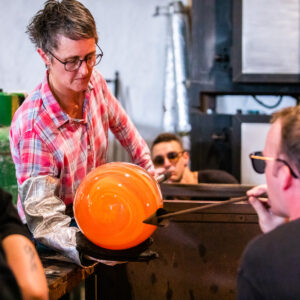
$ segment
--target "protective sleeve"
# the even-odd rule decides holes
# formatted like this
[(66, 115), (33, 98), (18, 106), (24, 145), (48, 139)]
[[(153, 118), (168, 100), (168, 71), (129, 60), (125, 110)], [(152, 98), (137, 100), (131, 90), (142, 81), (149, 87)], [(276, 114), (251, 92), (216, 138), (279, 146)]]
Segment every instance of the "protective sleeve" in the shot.
[(19, 194), (26, 218), (28, 227), (35, 239), (46, 246), (59, 252), (77, 264), (83, 266), (88, 263), (80, 257), (80, 254), (76, 248), (76, 235), (80, 230), (76, 227), (70, 227), (71, 217), (66, 214), (66, 206), (62, 200), (58, 197), (59, 179), (49, 176), (39, 176), (28, 178), (19, 188)]

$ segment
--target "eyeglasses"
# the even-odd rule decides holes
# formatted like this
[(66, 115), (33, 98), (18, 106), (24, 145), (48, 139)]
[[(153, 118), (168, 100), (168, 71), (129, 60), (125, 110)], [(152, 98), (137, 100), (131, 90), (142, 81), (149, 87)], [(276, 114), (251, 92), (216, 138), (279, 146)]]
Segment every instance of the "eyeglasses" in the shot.
[[(172, 151), (167, 153), (166, 156), (168, 159), (172, 164), (176, 164), (179, 159), (184, 151), (178, 152)], [(157, 155), (157, 156), (153, 158), (153, 162), (155, 166), (163, 166), (165, 162), (165, 157), (161, 155)]]
[(98, 64), (99, 64), (103, 56), (103, 52), (99, 46), (97, 45), (96, 45), (100, 51), (100, 53), (96, 54), (88, 54), (85, 58), (81, 60), (79, 57), (75, 57), (71, 59), (66, 61), (62, 61), (53, 54), (52, 52), (48, 51), (56, 60), (63, 64), (66, 71), (71, 72), (78, 70), (81, 66), (83, 61), (85, 61), (88, 67), (93, 67)]
[(252, 163), (253, 168), (257, 173), (262, 174), (265, 172), (266, 162), (267, 160), (271, 161), (275, 161), (280, 162), (287, 166), (289, 169), (291, 173), (291, 174), (294, 178), (298, 178), (298, 177), (294, 171), (292, 169), (288, 163), (288, 162), (282, 159), (277, 158), (267, 157), (263, 156), (262, 152), (260, 151), (256, 152), (254, 152), (249, 155), (250, 158)]

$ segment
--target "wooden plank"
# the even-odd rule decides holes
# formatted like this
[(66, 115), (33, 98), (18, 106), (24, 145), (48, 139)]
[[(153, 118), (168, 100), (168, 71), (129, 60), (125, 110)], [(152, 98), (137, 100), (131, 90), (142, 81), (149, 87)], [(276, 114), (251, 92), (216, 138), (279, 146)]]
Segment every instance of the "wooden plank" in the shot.
[(161, 190), (164, 198), (173, 197), (181, 197), (185, 199), (192, 198), (205, 199), (203, 198), (209, 199), (214, 198), (226, 199), (234, 197), (244, 196), (247, 190), (251, 189), (253, 186), (249, 185), (233, 184), (190, 184), (168, 183), (163, 183), (159, 186), (161, 186)]
[(57, 254), (50, 254), (40, 254), (40, 257), (43, 264), (48, 284), (49, 292), (49, 300), (55, 300), (59, 299), (63, 296), (70, 292), (84, 280), (94, 273), (97, 265), (92, 266), (83, 268), (75, 264), (70, 262), (65, 258), (61, 255)]

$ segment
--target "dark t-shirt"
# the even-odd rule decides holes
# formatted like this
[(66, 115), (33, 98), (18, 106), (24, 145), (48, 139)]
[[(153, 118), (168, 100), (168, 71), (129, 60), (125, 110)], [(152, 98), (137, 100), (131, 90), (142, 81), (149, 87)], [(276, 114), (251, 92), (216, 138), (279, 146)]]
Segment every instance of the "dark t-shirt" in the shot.
[(7, 193), (0, 188), (0, 236), (1, 240), (0, 249), (0, 299), (10, 300), (21, 299), (21, 293), (15, 278), (13, 274), (6, 261), (5, 253), (4, 253), (2, 245), (2, 240), (9, 235), (14, 234), (20, 234), (29, 237), (27, 228), (23, 225), (19, 217), (16, 209), (12, 203), (12, 199), (11, 195)]
[(238, 294), (237, 299), (240, 300), (281, 299), (300, 299), (300, 221), (299, 219), (280, 226), (267, 234), (262, 235), (250, 242), (245, 251), (243, 256), (238, 275)]

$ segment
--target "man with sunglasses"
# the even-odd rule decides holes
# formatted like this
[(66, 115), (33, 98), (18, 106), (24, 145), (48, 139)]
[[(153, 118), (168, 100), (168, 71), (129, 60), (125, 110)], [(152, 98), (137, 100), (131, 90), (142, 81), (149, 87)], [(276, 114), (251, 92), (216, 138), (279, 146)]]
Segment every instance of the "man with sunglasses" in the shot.
[(222, 170), (209, 170), (191, 171), (188, 165), (189, 163), (189, 153), (184, 150), (181, 139), (176, 135), (172, 133), (161, 133), (153, 141), (151, 149), (152, 160), (154, 164), (157, 174), (168, 174), (169, 177), (168, 182), (188, 184), (207, 183), (238, 183), (238, 181), (230, 174)]
[(95, 21), (89, 10), (77, 0), (47, 0), (43, 9), (36, 14), (27, 28), (30, 38), (47, 69), (43, 80), (27, 98), (15, 114), (11, 125), (10, 138), (12, 156), (15, 164), (19, 191), (18, 211), (23, 221), (26, 222), (35, 240), (50, 248), (60, 252), (77, 264), (84, 265), (87, 261), (79, 250), (77, 237), (80, 232), (76, 226), (72, 226), (72, 204), (78, 185), (90, 171), (106, 162), (108, 143), (108, 130), (110, 129), (122, 145), (131, 155), (132, 161), (154, 174), (154, 169), (150, 155), (150, 150), (117, 100), (110, 92), (102, 75), (94, 68), (102, 59), (103, 53), (98, 44), (98, 37)]
[[(254, 170), (260, 173), (265, 173), (266, 179), (266, 185), (260, 185), (248, 191), (249, 201), (257, 212), (261, 229), (265, 234), (258, 237), (249, 244), (243, 256), (238, 275), (238, 299), (300, 299), (300, 270), (299, 266), (300, 260), (300, 241), (299, 237), (300, 227), (300, 181), (299, 177), (300, 171), (300, 105), (284, 109), (274, 114), (271, 122), (271, 126), (266, 139), (264, 151), (250, 154)], [(268, 200), (260, 198), (263, 193), (268, 193)]]

